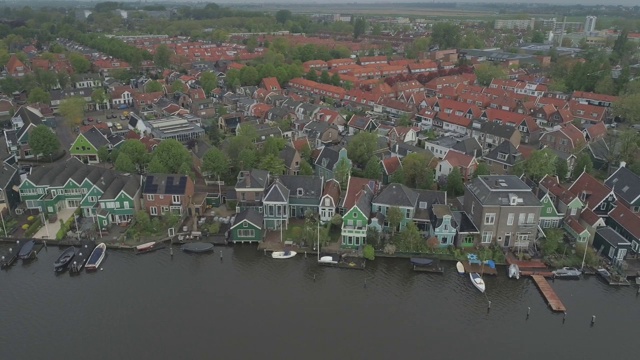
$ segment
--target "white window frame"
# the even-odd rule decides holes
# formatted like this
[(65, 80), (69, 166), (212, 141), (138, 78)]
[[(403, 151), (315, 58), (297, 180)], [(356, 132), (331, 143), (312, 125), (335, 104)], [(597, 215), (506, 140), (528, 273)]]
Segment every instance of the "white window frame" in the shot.
[(512, 226), (514, 222), (515, 214), (513, 213), (509, 213), (508, 216), (507, 220), (507, 224), (508, 226)]
[(151, 208), (150, 206), (150, 215), (155, 216), (159, 215), (158, 214), (158, 211), (156, 206), (152, 206)]
[(525, 223), (529, 224), (533, 224), (534, 222), (535, 217), (535, 213), (529, 213), (527, 216), (527, 222)]
[(487, 225), (494, 225), (496, 220), (496, 213), (485, 213), (484, 224)]
[(154, 201), (155, 197), (153, 194), (147, 194), (147, 201)]
[[(483, 244), (488, 244), (492, 242), (493, 236), (493, 231), (484, 231), (482, 235), (481, 242)], [(488, 237), (488, 242), (487, 240)]]
[(525, 223), (526, 219), (526, 214), (524, 213), (520, 213), (519, 216), (518, 225), (523, 225)]
[(172, 203), (181, 203), (181, 196), (179, 195), (172, 195)]

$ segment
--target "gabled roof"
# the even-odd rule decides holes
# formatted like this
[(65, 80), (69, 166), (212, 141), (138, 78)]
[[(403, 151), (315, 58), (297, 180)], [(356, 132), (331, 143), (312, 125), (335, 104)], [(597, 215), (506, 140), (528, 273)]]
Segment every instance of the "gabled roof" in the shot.
[(553, 176), (547, 175), (540, 181), (539, 185), (545, 189), (554, 196), (565, 204), (567, 205), (576, 199), (576, 195), (571, 192), (560, 184), (557, 177)]
[(355, 177), (351, 176), (349, 179), (346, 192), (345, 192), (341, 203), (341, 207), (345, 209), (349, 209), (355, 205), (357, 200), (356, 196), (363, 188), (368, 187), (371, 191), (376, 191), (377, 184), (375, 180), (368, 179), (364, 178)]
[(281, 88), (277, 79), (278, 78), (272, 77), (262, 78), (262, 84), (264, 88), (270, 91), (277, 91), (281, 90)]
[[(330, 147), (326, 145), (320, 152), (320, 153), (314, 162), (316, 166), (320, 166), (331, 170), (336, 165), (339, 160), (340, 150), (343, 148), (340, 146), (334, 146)], [(324, 159), (327, 162), (323, 162)]]
[(286, 145), (283, 150), (281, 150), (279, 155), (282, 160), (284, 161), (284, 165), (288, 167), (291, 165), (294, 159), (296, 154), (298, 153), (296, 149), (289, 145)]
[(539, 199), (532, 192), (529, 186), (523, 180), (516, 176), (512, 175), (483, 175), (474, 179), (467, 184), (467, 188), (471, 194), (477, 198), (482, 205), (510, 206), (512, 197), (515, 196), (523, 201), (517, 201), (517, 206), (541, 206)]
[(310, 198), (319, 200), (322, 194), (323, 181), (321, 177), (312, 175), (281, 175), (278, 180), (289, 190), (290, 198)]
[(257, 211), (252, 208), (248, 208), (235, 215), (234, 224), (231, 228), (232, 229), (236, 227), (245, 221), (250, 223), (258, 228), (262, 228), (263, 224), (263, 214)]
[(482, 147), (476, 138), (472, 137), (468, 137), (464, 139), (456, 142), (451, 148), (452, 149), (463, 153), (468, 155), (477, 156), (482, 153)]
[(609, 218), (617, 223), (626, 230), (637, 239), (640, 239), (640, 217), (629, 209), (618, 202), (616, 207), (609, 212)]
[(101, 147), (106, 146), (111, 142), (107, 139), (97, 128), (93, 127), (85, 132), (78, 136), (83, 136), (86, 140), (94, 146), (96, 150), (100, 149)]
[[(322, 197), (328, 196), (332, 198), (334, 206), (337, 206), (339, 202), (340, 198), (341, 190), (339, 182), (334, 179), (332, 179), (325, 182)], [(321, 204), (322, 207), (325, 204)]]
[(3, 163), (1, 168), (0, 169), (0, 189), (1, 189), (5, 190), (9, 184), (13, 177), (17, 171), (17, 168), (9, 164), (5, 163)]
[(451, 166), (456, 167), (470, 168), (475, 160), (475, 157), (460, 153), (456, 151), (448, 151), (443, 160), (448, 161)]
[(599, 205), (612, 191), (588, 173), (584, 171), (572, 184), (569, 189), (573, 194), (579, 197), (585, 196), (584, 202), (588, 203), (588, 208), (593, 209)]
[(402, 168), (402, 164), (399, 157), (392, 156), (381, 160), (382, 166), (384, 171), (386, 175), (391, 175), (395, 173), (398, 169)]
[(590, 151), (594, 158), (599, 160), (606, 161), (608, 156), (610, 155), (610, 150), (604, 138), (601, 138), (594, 141), (589, 142), (587, 146), (588, 150)]
[(631, 204), (638, 200), (640, 196), (640, 177), (624, 166), (620, 167), (605, 180), (604, 184), (609, 188), (614, 190), (615, 194), (629, 204)]
[(506, 139), (510, 139), (513, 134), (517, 131), (516, 127), (507, 125), (503, 125), (496, 122), (485, 122), (481, 124), (481, 132), (486, 134), (490, 134), (502, 138)]
[(187, 190), (188, 176), (184, 175), (170, 174), (150, 174), (146, 176), (144, 183), (143, 194), (155, 194), (178, 195), (185, 195)]
[(564, 219), (564, 224), (568, 226), (577, 234), (581, 234), (587, 230), (585, 228), (575, 217), (569, 216)]
[(590, 226), (593, 227), (599, 222), (603, 222), (603, 219), (596, 214), (591, 210), (587, 208), (584, 208), (580, 214), (580, 219)]
[(238, 175), (237, 182), (235, 186), (236, 189), (249, 188), (259, 188), (264, 189), (268, 183), (269, 177), (269, 171), (257, 169), (253, 169), (249, 171), (241, 171)]
[(390, 206), (405, 207), (415, 208), (417, 204), (419, 194), (415, 191), (402, 184), (392, 183), (385, 187), (372, 201), (377, 204), (382, 204)]
[(568, 123), (558, 130), (567, 136), (572, 142), (574, 148), (578, 147), (581, 145), (586, 143), (585, 137), (583, 133), (574, 125), (572, 123)]
[(21, 106), (15, 113), (13, 117), (20, 117), (25, 125), (16, 133), (17, 138), (19, 139), (24, 135), (25, 131), (29, 128), (28, 124), (32, 124), (35, 126), (42, 125), (44, 118), (40, 111), (30, 106)]
[(605, 125), (604, 122), (597, 122), (599, 123), (591, 124), (585, 124), (584, 126), (584, 130), (588, 136), (590, 141), (596, 140), (602, 138), (607, 134), (607, 130)]
[(505, 139), (502, 143), (492, 149), (489, 153), (484, 156), (484, 158), (497, 162), (511, 166), (522, 160), (522, 155), (518, 149), (510, 142)]
[(276, 179), (267, 192), (266, 196), (264, 197), (263, 201), (268, 202), (273, 202), (288, 203), (289, 199), (290, 192), (288, 188), (281, 183), (280, 179)]

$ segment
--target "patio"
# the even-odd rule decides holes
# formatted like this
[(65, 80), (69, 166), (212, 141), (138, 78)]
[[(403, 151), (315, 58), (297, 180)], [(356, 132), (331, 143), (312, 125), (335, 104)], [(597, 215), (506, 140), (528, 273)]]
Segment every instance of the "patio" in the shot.
[(58, 214), (58, 220), (53, 223), (45, 222), (44, 226), (37, 231), (33, 236), (33, 238), (38, 239), (55, 239), (57, 233), (60, 229), (60, 220), (66, 221), (73, 216), (75, 209), (66, 208), (59, 210)]

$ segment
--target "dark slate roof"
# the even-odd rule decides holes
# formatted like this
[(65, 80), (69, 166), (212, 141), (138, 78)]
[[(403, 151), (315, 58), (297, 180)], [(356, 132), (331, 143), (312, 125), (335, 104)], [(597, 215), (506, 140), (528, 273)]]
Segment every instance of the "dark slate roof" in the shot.
[(612, 245), (616, 247), (619, 245), (630, 245), (630, 242), (621, 235), (609, 227), (600, 227), (596, 230), (596, 234), (598, 234), (607, 242)]
[[(323, 183), (321, 177), (317, 176), (289, 175), (281, 175), (279, 181), (290, 191), (290, 198), (310, 198), (319, 200), (322, 195), (322, 187)], [(302, 194), (298, 196), (298, 189), (302, 189)]]
[(112, 172), (106, 172), (102, 174), (101, 173), (99, 179), (93, 184), (97, 187), (103, 192), (105, 192), (110, 185), (115, 179), (116, 178), (116, 174)]
[(266, 188), (269, 178), (269, 171), (257, 169), (253, 169), (249, 171), (241, 171), (238, 175), (237, 182), (234, 188)]
[(321, 122), (311, 121), (306, 124), (303, 131), (306, 133), (309, 138), (313, 139), (320, 138), (323, 133), (330, 127), (330, 124), (325, 122)]
[(613, 189), (615, 194), (631, 205), (640, 195), (640, 177), (631, 171), (626, 167), (620, 167), (610, 176), (605, 181), (605, 185), (610, 188)]
[(6, 189), (7, 186), (11, 181), (17, 171), (17, 168), (8, 164), (4, 163), (3, 164), (2, 168), (0, 168), (0, 188), (5, 189)]
[(415, 208), (418, 203), (419, 193), (401, 184), (393, 183), (387, 186), (373, 199), (373, 203), (400, 207), (398, 206)]
[(484, 122), (481, 126), (481, 131), (482, 133), (494, 135), (506, 139), (510, 138), (517, 129), (513, 126), (506, 125), (500, 124), (496, 122)]
[(115, 146), (125, 140), (121, 135), (113, 134), (111, 134), (107, 136), (107, 139), (112, 146)]
[(151, 174), (146, 176), (143, 189), (143, 194), (156, 194), (179, 195), (185, 195), (188, 181), (188, 177), (184, 175), (168, 174)]
[(285, 166), (289, 167), (292, 163), (294, 159), (297, 152), (297, 150), (291, 146), (290, 145), (286, 145), (284, 149), (280, 151), (280, 155), (279, 153), (280, 158), (284, 161)]
[(288, 203), (289, 195), (290, 193), (288, 188), (284, 185), (282, 183), (279, 179), (276, 179), (267, 192), (267, 194), (263, 200), (265, 202), (281, 202)]
[[(320, 166), (327, 169), (333, 169), (335, 165), (339, 159), (339, 151), (343, 148), (339, 146), (328, 147), (326, 145), (321, 151), (316, 160), (315, 163), (316, 166)], [(322, 161), (326, 159), (326, 163)]]
[(14, 130), (5, 130), (5, 133), (6, 141), (11, 143), (15, 145), (17, 145), (18, 141), (17, 132)]
[(90, 129), (82, 134), (87, 140), (90, 143), (97, 149), (99, 149), (103, 146), (109, 145), (109, 141), (95, 126)]
[(124, 178), (127, 180), (126, 181), (122, 189), (126, 194), (133, 198), (135, 196), (139, 189), (140, 185), (140, 178), (142, 178), (138, 175), (130, 176), (119, 175), (120, 178)]
[(202, 139), (198, 139), (196, 142), (196, 145), (192, 150), (198, 159), (203, 159), (205, 154), (212, 148), (212, 146)]
[(284, 118), (291, 113), (291, 110), (290, 110), (286, 108), (279, 107), (275, 107), (267, 111), (266, 116), (269, 119), (282, 119)]
[(479, 156), (482, 152), (482, 148), (476, 138), (472, 137), (469, 137), (457, 142), (456, 144), (451, 147), (451, 149), (456, 150), (468, 155), (473, 156)]
[(138, 121), (142, 121), (138, 119), (137, 116), (132, 115), (132, 116), (129, 117), (129, 121), (128, 124), (130, 127), (135, 129), (137, 127)]
[(610, 150), (605, 140), (603, 139), (598, 139), (598, 140), (591, 142), (588, 144), (588, 148), (593, 156), (595, 158), (599, 160), (605, 161), (607, 157), (610, 153)]
[(452, 213), (456, 223), (458, 232), (461, 233), (479, 233), (477, 228), (469, 216), (465, 212), (461, 211), (453, 211)]
[(356, 195), (356, 200), (355, 204), (365, 216), (366, 218), (370, 218), (371, 214), (371, 205), (373, 197), (373, 193), (369, 187), (365, 187), (359, 191)]
[(425, 220), (429, 220), (431, 216), (433, 205), (444, 205), (447, 203), (447, 199), (446, 192), (442, 191), (428, 190), (414, 189), (412, 190), (418, 193), (418, 201), (415, 208), (415, 213), (414, 218)]
[(25, 125), (16, 133), (16, 137), (20, 139), (28, 127), (29, 124), (32, 124), (36, 126), (41, 125), (43, 122), (44, 118), (38, 115), (38, 114), (31, 110), (31, 108), (26, 106), (21, 106), (16, 112), (13, 117), (20, 117)]
[(541, 206), (540, 202), (526, 183), (516, 176), (510, 175), (486, 175), (474, 179), (466, 185), (470, 192), (477, 197), (481, 204), (486, 205), (490, 205), (509, 206), (510, 202), (510, 197), (514, 195), (523, 200), (516, 205), (519, 206)]
[(320, 108), (316, 105), (307, 103), (302, 103), (299, 108), (301, 109), (303, 114), (308, 116), (312, 114), (317, 110)]
[(431, 151), (426, 149), (405, 143), (399, 142), (401, 143), (396, 143), (393, 148), (395, 153), (403, 157), (408, 155), (412, 153), (424, 153), (432, 155)]
[(231, 227), (232, 229), (246, 220), (251, 223), (260, 228), (264, 227), (263, 226), (263, 214), (251, 208), (248, 208), (235, 215), (234, 225)]
[(568, 160), (572, 155), (572, 154), (558, 150), (557, 150), (553, 148), (549, 148), (557, 157), (564, 160)]
[[(505, 140), (500, 144), (491, 150), (484, 158), (497, 162), (511, 166), (515, 165), (518, 162), (522, 159), (521, 154), (510, 141)], [(506, 155), (506, 158), (499, 158), (500, 153)]]

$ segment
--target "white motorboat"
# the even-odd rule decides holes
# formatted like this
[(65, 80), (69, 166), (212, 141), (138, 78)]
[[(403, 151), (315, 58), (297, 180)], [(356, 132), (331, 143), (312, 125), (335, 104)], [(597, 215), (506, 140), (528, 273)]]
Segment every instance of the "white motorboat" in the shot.
[(470, 273), (470, 278), (472, 282), (472, 283), (480, 292), (484, 293), (486, 288), (483, 280), (478, 273)]
[(284, 250), (286, 251), (274, 251), (272, 254), (272, 258), (277, 259), (288, 259), (294, 257), (297, 253), (294, 251)]
[(465, 269), (463, 264), (459, 261), (458, 261), (456, 265), (457, 272), (462, 275), (463, 274), (465, 273)]
[(511, 264), (508, 269), (508, 274), (509, 278), (513, 278), (518, 279), (520, 278), (520, 272), (519, 268), (517, 264)]
[(580, 276), (582, 272), (576, 268), (570, 267), (563, 267), (552, 272), (555, 278), (562, 279), (579, 279)]
[(106, 247), (105, 243), (101, 243), (95, 247), (86, 263), (85, 267), (86, 271), (97, 270), (104, 258), (106, 253)]
[(322, 256), (318, 261), (318, 263), (325, 264), (338, 264), (338, 261), (335, 261), (332, 256)]

